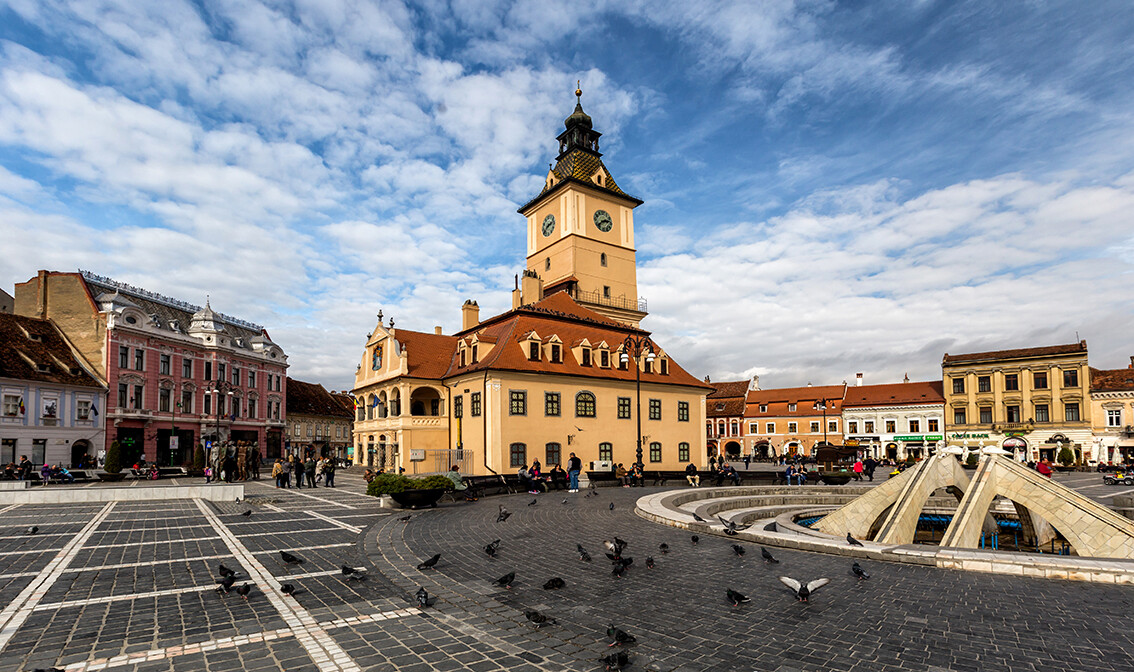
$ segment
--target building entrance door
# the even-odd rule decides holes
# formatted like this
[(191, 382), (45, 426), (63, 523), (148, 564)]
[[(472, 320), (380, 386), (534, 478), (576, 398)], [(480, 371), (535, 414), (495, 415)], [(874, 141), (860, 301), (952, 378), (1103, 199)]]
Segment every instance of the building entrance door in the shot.
[(117, 430), (117, 440), (119, 443), (121, 466), (126, 467), (131, 466), (144, 458), (144, 430), (141, 428), (135, 428), (119, 427)]

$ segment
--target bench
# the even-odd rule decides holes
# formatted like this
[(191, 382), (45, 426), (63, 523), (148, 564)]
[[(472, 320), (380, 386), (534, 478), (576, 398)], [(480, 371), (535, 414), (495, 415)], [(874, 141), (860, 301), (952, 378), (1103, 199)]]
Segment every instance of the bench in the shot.
[(464, 476), (462, 479), (466, 486), (479, 496), (491, 494), (507, 494), (513, 492), (509, 487), (504, 477), (500, 475), (485, 475), (483, 476)]
[(586, 478), (593, 487), (618, 486), (619, 482), (613, 471), (586, 471)]

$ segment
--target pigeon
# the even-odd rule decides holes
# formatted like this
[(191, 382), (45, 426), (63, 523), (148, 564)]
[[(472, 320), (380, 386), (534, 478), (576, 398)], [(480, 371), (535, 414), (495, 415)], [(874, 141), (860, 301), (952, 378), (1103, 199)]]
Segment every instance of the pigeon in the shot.
[(568, 504), (568, 500), (569, 499), (565, 498), (562, 501), (563, 506)]
[(491, 557), (495, 558), (498, 548), (502, 540), (498, 539), (484, 546), (484, 551)]
[(659, 546), (659, 550), (663, 553), (661, 554), (666, 554), (669, 552), (669, 548), (668, 544), (663, 542)]
[(246, 583), (241, 585), (236, 588), (236, 592), (245, 600), (247, 600), (251, 590), (251, 585)]
[(510, 589), (515, 578), (515, 572), (509, 572), (509, 573), (495, 580), (493, 583), (498, 586), (508, 588)]
[(748, 529), (752, 525), (739, 525), (733, 521), (724, 519), (718, 515), (718, 520), (726, 527), (725, 534), (729, 536), (735, 536), (740, 531)]
[(691, 541), (693, 545), (697, 545), (699, 542), (699, 536), (697, 535), (692, 535), (691, 537)]
[(283, 561), (287, 564), (300, 564), (304, 562), (303, 559), (287, 551), (280, 551), (281, 557)]
[(361, 581), (366, 579), (367, 570), (364, 568), (358, 568), (342, 565), (341, 568), (342, 574), (349, 580), (357, 580)]
[(423, 561), (417, 565), (417, 570), (424, 570), (433, 569), (442, 555), (438, 553), (428, 559)]
[(737, 544), (733, 544), (731, 547), (735, 554), (739, 557), (745, 555), (745, 549)]
[(26, 534), (30, 535), (34, 535), (38, 533), (39, 529), (38, 526), (32, 526), (27, 529)]
[(626, 566), (620, 563), (614, 565), (612, 571), (612, 575), (616, 578), (620, 578), (624, 575), (626, 570)]
[(729, 601), (736, 607), (742, 603), (749, 602), (750, 598), (738, 592), (731, 589), (726, 589), (726, 595)]
[(244, 517), (250, 517), (252, 513), (252, 509), (248, 509), (241, 514), (240, 515)]
[(645, 563), (647, 568), (650, 569), (654, 569), (655, 565), (654, 560), (652, 556), (648, 556), (646, 559)]
[(604, 667), (604, 672), (619, 672), (629, 665), (629, 657), (626, 651), (621, 650), (615, 653), (612, 653), (600, 659)]
[(609, 510), (613, 512), (615, 508), (615, 506), (613, 502), (612, 501), (609, 505)]
[(405, 523), (411, 520), (412, 516), (412, 514), (407, 514), (407, 515), (397, 518), (397, 521)]
[(232, 575), (226, 575), (215, 582), (219, 587), (217, 588), (218, 592), (222, 592), (226, 593), (230, 592), (235, 581), (235, 577)]
[(285, 595), (294, 596), (295, 588), (292, 584), (288, 583), (283, 583), (280, 587), (281, 592), (285, 594)]
[(810, 582), (805, 585), (794, 579), (784, 576), (778, 577), (782, 583), (790, 588), (795, 594), (798, 601), (804, 602), (808, 602), (811, 594), (821, 587), (829, 583), (829, 579), (825, 578), (816, 579)]
[(527, 504), (527, 506), (532, 507), (537, 505), (538, 503), (538, 498), (533, 498), (533, 500)]
[(765, 563), (770, 564), (777, 564), (780, 562), (773, 557), (771, 553), (765, 548), (761, 547), (761, 553), (762, 557)]
[(692, 513), (693, 518), (698, 522), (707, 522), (697, 514), (696, 513)]
[(852, 573), (860, 580), (866, 580), (870, 578), (869, 576), (858, 563), (856, 560), (852, 565)]
[(636, 638), (610, 623), (607, 630), (607, 637), (612, 640), (608, 646), (622, 645), (634, 643), (636, 642)]
[(546, 582), (542, 587), (546, 590), (555, 590), (560, 589), (565, 587), (565, 582), (562, 578), (558, 577), (553, 577)]
[(229, 576), (235, 576), (236, 572), (222, 563), (218, 565), (218, 572), (222, 577)]
[(419, 588), (415, 595), (417, 602), (421, 608), (428, 608), (434, 605), (436, 601), (436, 597), (430, 598), (427, 591), (422, 587)]
[(511, 512), (505, 509), (503, 505), (499, 505), (499, 512), (496, 521), (498, 523), (506, 521), (511, 514)]
[(856, 539), (848, 532), (846, 536), (846, 539), (849, 545), (854, 546), (864, 546), (861, 542)]
[(541, 628), (544, 625), (550, 623), (556, 623), (555, 619), (549, 617), (535, 610), (524, 610), (524, 614), (528, 621), (532, 622), (537, 628)]
[(578, 551), (580, 561), (587, 562), (591, 562), (591, 556), (581, 544), (577, 544), (577, 553)]

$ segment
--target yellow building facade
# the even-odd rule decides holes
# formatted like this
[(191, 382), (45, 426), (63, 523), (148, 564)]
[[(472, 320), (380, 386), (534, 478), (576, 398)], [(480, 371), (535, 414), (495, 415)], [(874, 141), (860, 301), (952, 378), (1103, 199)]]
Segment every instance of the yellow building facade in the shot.
[(537, 460), (547, 469), (556, 463), (565, 466), (572, 451), (583, 463), (584, 469), (609, 469), (612, 464), (630, 465), (640, 456), (646, 469), (680, 469), (690, 462), (705, 464), (705, 397), (713, 389), (682, 369), (639, 325), (646, 314), (646, 303), (637, 296), (633, 209), (643, 202), (622, 192), (602, 162), (591, 121), (578, 103), (558, 139), (560, 152), (540, 194), (519, 209), (528, 226), (526, 268), (515, 285), (511, 310), (481, 321), (477, 304), (470, 299), (462, 307), (462, 329), (454, 335), (408, 331), (380, 322), (368, 338), (355, 380), (354, 453), (362, 464), (414, 474), (441, 472), (456, 463), (465, 474), (511, 473)]

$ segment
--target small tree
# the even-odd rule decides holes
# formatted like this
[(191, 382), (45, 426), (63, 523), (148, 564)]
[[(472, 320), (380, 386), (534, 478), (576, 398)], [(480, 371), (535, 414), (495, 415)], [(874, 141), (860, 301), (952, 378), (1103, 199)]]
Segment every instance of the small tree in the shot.
[(1068, 446), (1064, 445), (1060, 450), (1057, 457), (1058, 462), (1065, 467), (1069, 467), (1074, 463), (1075, 459), (1073, 451)]
[(199, 470), (203, 470), (205, 466), (205, 454), (203, 446), (199, 443), (198, 443), (195, 449), (193, 457), (193, 467)]
[(969, 467), (976, 467), (978, 463), (979, 458), (976, 452), (970, 452), (966, 458), (966, 465)]
[(112, 443), (107, 451), (103, 469), (107, 473), (116, 474), (121, 472), (120, 445), (116, 439)]

